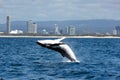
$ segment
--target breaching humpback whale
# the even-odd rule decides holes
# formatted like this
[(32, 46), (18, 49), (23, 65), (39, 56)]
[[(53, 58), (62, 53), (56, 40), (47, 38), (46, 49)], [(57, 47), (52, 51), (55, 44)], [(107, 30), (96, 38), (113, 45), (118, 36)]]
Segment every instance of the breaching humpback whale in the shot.
[(56, 51), (60, 53), (61, 53), (62, 56), (67, 58), (71, 61), (74, 62), (78, 62), (78, 59), (77, 61), (76, 57), (74, 53), (68, 45), (62, 42), (61, 42), (65, 37), (62, 38), (53, 40), (38, 40), (37, 43), (38, 44), (43, 47)]

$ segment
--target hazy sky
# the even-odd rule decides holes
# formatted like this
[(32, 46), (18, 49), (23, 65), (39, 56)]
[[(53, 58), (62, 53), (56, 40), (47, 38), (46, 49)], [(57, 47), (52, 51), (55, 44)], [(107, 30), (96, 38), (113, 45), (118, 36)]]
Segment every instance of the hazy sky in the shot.
[(56, 20), (79, 20), (96, 19), (111, 19), (120, 20), (120, 0), (0, 0), (0, 23), (5, 22), (7, 14), (8, 15), (10, 15), (12, 20), (12, 21), (17, 20), (28, 20), (39, 21)]

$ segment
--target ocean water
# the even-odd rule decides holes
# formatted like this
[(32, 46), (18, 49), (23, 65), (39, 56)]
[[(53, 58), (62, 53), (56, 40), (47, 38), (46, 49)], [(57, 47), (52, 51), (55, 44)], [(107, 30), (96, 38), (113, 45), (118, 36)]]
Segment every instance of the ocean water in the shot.
[(47, 38), (0, 38), (0, 80), (120, 80), (120, 39), (114, 38), (115, 39), (110, 38), (112, 39), (87, 38), (84, 39), (80, 38), (68, 38), (62, 41), (68, 44), (74, 52), (80, 62), (80, 63), (71, 62), (67, 62), (67, 60), (61, 56), (58, 52), (53, 51), (42, 47), (37, 44), (36, 43), (37, 40), (42, 40)]

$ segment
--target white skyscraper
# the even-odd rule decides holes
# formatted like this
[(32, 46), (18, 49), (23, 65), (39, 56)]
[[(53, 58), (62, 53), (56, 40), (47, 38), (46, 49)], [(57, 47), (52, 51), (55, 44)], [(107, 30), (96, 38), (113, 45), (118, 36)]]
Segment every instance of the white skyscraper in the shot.
[(54, 31), (55, 35), (60, 35), (60, 33), (59, 28), (57, 24), (55, 24), (55, 28)]
[(117, 31), (114, 29), (113, 31), (113, 35), (117, 35)]
[(37, 24), (32, 22), (32, 20), (29, 20), (27, 24), (28, 28), (28, 33), (37, 33)]
[(119, 34), (120, 36), (120, 26), (116, 26), (115, 28), (118, 36)]
[(70, 26), (66, 29), (68, 29), (67, 32), (68, 30), (68, 35), (76, 35), (76, 30), (74, 26)]
[(33, 24), (32, 20), (29, 20), (27, 23), (27, 25), (28, 33), (32, 33), (32, 25), (33, 27), (32, 23)]
[(32, 28), (33, 32), (32, 30), (33, 33), (37, 33), (37, 25), (38, 24), (34, 23), (32, 25), (33, 30)]

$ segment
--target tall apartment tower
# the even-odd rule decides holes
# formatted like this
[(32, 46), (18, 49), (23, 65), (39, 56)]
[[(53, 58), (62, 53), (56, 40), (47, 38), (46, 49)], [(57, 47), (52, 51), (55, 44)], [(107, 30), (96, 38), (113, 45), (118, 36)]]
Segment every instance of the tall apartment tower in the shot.
[(68, 35), (76, 35), (76, 31), (75, 27), (70, 25), (69, 27), (68, 25), (67, 32), (68, 30)]
[(29, 33), (37, 33), (37, 24), (32, 22), (32, 20), (29, 20), (27, 23), (28, 34)]
[(32, 24), (33, 31), (31, 32), (36, 33), (37, 33), (37, 24), (35, 23)]
[(10, 31), (10, 24), (11, 26), (10, 21), (10, 16), (7, 16), (7, 32), (9, 35)]
[(32, 24), (33, 24), (32, 20), (29, 20), (27, 23), (27, 32), (30, 33), (32, 32)]
[(115, 28), (118, 36), (119, 34), (120, 36), (120, 26), (116, 26)]
[(59, 28), (57, 24), (55, 24), (54, 33), (56, 35), (60, 35), (60, 33)]
[(114, 29), (113, 31), (113, 35), (117, 35), (117, 31)]

